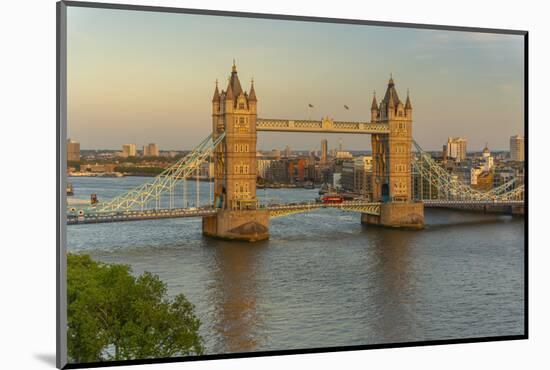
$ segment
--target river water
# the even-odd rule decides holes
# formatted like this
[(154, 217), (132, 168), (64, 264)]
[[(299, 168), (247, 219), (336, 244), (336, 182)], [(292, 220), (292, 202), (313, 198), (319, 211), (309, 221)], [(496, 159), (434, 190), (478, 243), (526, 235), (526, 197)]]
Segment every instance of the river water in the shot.
[[(188, 218), (67, 226), (68, 251), (87, 253), (99, 261), (129, 264), (136, 275), (149, 270), (167, 283), (169, 295), (183, 293), (196, 307), (196, 312), (202, 322), (201, 333), (209, 354), (449, 339), (524, 334), (524, 219), (516, 216), (483, 214), (445, 210), (426, 210), (426, 229), (419, 231), (394, 230), (361, 225), (359, 214), (323, 209), (314, 212), (273, 219), (270, 224), (271, 240), (252, 244), (212, 240), (201, 236), (201, 219)], [(115, 196), (151, 178), (127, 177), (123, 178), (71, 178), (77, 198), (88, 199), (90, 193), (97, 193), (100, 200)], [(317, 196), (317, 190), (295, 189), (258, 190), (258, 197), (287, 202), (311, 200)], [(201, 183), (201, 198), (206, 201), (209, 194), (209, 183)]]

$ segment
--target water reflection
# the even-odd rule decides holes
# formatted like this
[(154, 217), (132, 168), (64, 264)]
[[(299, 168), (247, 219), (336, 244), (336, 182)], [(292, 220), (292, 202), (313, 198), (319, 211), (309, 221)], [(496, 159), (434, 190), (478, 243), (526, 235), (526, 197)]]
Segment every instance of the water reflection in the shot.
[(209, 241), (208, 245), (213, 251), (212, 273), (214, 282), (209, 289), (209, 301), (213, 304), (215, 321), (213, 327), (217, 335), (221, 337), (218, 343), (219, 348), (215, 348), (213, 352), (220, 353), (245, 352), (254, 350), (258, 345), (256, 331), (262, 323), (256, 306), (258, 285), (257, 276), (259, 268), (259, 259), (263, 249), (267, 246), (268, 242), (262, 242), (253, 244), (218, 241)]
[(371, 320), (370, 325), (376, 340), (380, 342), (392, 342), (399, 341), (412, 336), (412, 334), (417, 332), (413, 313), (415, 298), (411, 283), (414, 279), (415, 272), (411, 262), (411, 247), (418, 232), (402, 230), (394, 230), (372, 226), (364, 226), (365, 231), (369, 236), (369, 250), (373, 263), (370, 267), (370, 279), (368, 283), (372, 292), (369, 301), (369, 307), (376, 316), (378, 320)]
[[(428, 209), (426, 213), (427, 229), (420, 231), (395, 230), (361, 225), (357, 214), (326, 210), (272, 220), (270, 241), (259, 243), (232, 243), (202, 238), (199, 219), (172, 219), (111, 224), (70, 226), (67, 231), (68, 250), (91, 254), (100, 261), (130, 264), (136, 275), (149, 270), (167, 283), (169, 296), (182, 293), (196, 306), (207, 353), (218, 353), (305, 348), (518, 334), (523, 333), (524, 223), (520, 217)], [(75, 191), (95, 192), (104, 197), (124, 190), (135, 179), (75, 178)], [(271, 189), (266, 193), (291, 201), (312, 200), (314, 190)]]

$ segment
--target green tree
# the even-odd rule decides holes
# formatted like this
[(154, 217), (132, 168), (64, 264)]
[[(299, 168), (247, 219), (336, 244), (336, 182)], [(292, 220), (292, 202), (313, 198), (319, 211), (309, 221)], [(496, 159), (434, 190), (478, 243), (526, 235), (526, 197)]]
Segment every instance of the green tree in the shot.
[(203, 353), (202, 339), (198, 333), (200, 322), (194, 313), (194, 307), (181, 293), (172, 299), (167, 298), (166, 285), (156, 275), (146, 272), (137, 277), (132, 276), (130, 266), (117, 264), (106, 264), (94, 261), (89, 256), (69, 253), (67, 257), (68, 275), (68, 354), (72, 360), (79, 363), (109, 360), (121, 360), (190, 355)]

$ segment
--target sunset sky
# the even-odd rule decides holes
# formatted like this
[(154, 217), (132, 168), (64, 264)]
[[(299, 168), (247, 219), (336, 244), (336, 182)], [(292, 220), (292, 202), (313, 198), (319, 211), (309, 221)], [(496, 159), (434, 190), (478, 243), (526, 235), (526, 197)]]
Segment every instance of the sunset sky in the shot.
[[(523, 100), (524, 72), (522, 36), (321, 23), (68, 7), (68, 136), (80, 142), (83, 149), (120, 149), (123, 143), (145, 144), (154, 141), (161, 149), (188, 150), (211, 132), (211, 102), (215, 79), (224, 90), (235, 58), (242, 86), (247, 90), (253, 77), (258, 101), (258, 117), (270, 118), (308, 119), (308, 103), (312, 104), (311, 118), (318, 119), (327, 115), (337, 120), (370, 120), (370, 107), (374, 90), (382, 98), (391, 72), (403, 103), (409, 88), (413, 109), (413, 137), (425, 149), (440, 149), (449, 136), (464, 136), (468, 141), (468, 150), (480, 150), (487, 141), (491, 149), (508, 149), (509, 136), (523, 133)], [(260, 149), (282, 148), (287, 145), (296, 150), (319, 149), (322, 137), (329, 139), (329, 150), (342, 138), (345, 149), (370, 149), (370, 136), (259, 133), (258, 144)]]

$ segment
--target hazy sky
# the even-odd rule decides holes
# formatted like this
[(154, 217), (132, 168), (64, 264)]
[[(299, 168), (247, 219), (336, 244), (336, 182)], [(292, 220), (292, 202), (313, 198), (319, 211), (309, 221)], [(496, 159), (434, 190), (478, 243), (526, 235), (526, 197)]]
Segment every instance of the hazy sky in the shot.
[[(523, 133), (523, 96), (524, 72), (522, 36), (304, 22), (68, 7), (68, 136), (80, 142), (83, 149), (120, 149), (123, 143), (135, 143), (139, 146), (154, 141), (162, 149), (190, 149), (211, 132), (211, 100), (216, 78), (224, 90), (235, 57), (241, 83), (247, 91), (254, 77), (259, 117), (308, 119), (308, 103), (314, 104), (310, 117), (317, 120), (326, 115), (338, 120), (370, 120), (370, 108), (374, 89), (379, 99), (383, 96), (391, 72), (403, 103), (409, 88), (413, 107), (413, 137), (424, 149), (440, 149), (449, 136), (465, 136), (468, 141), (468, 150), (480, 150), (487, 141), (491, 149), (508, 149), (509, 136)], [(370, 135), (331, 135), (259, 133), (258, 144), (261, 149), (281, 148), (287, 144), (294, 149), (319, 149), (321, 137), (329, 139), (329, 149), (337, 144), (340, 136), (346, 149), (370, 149)]]

